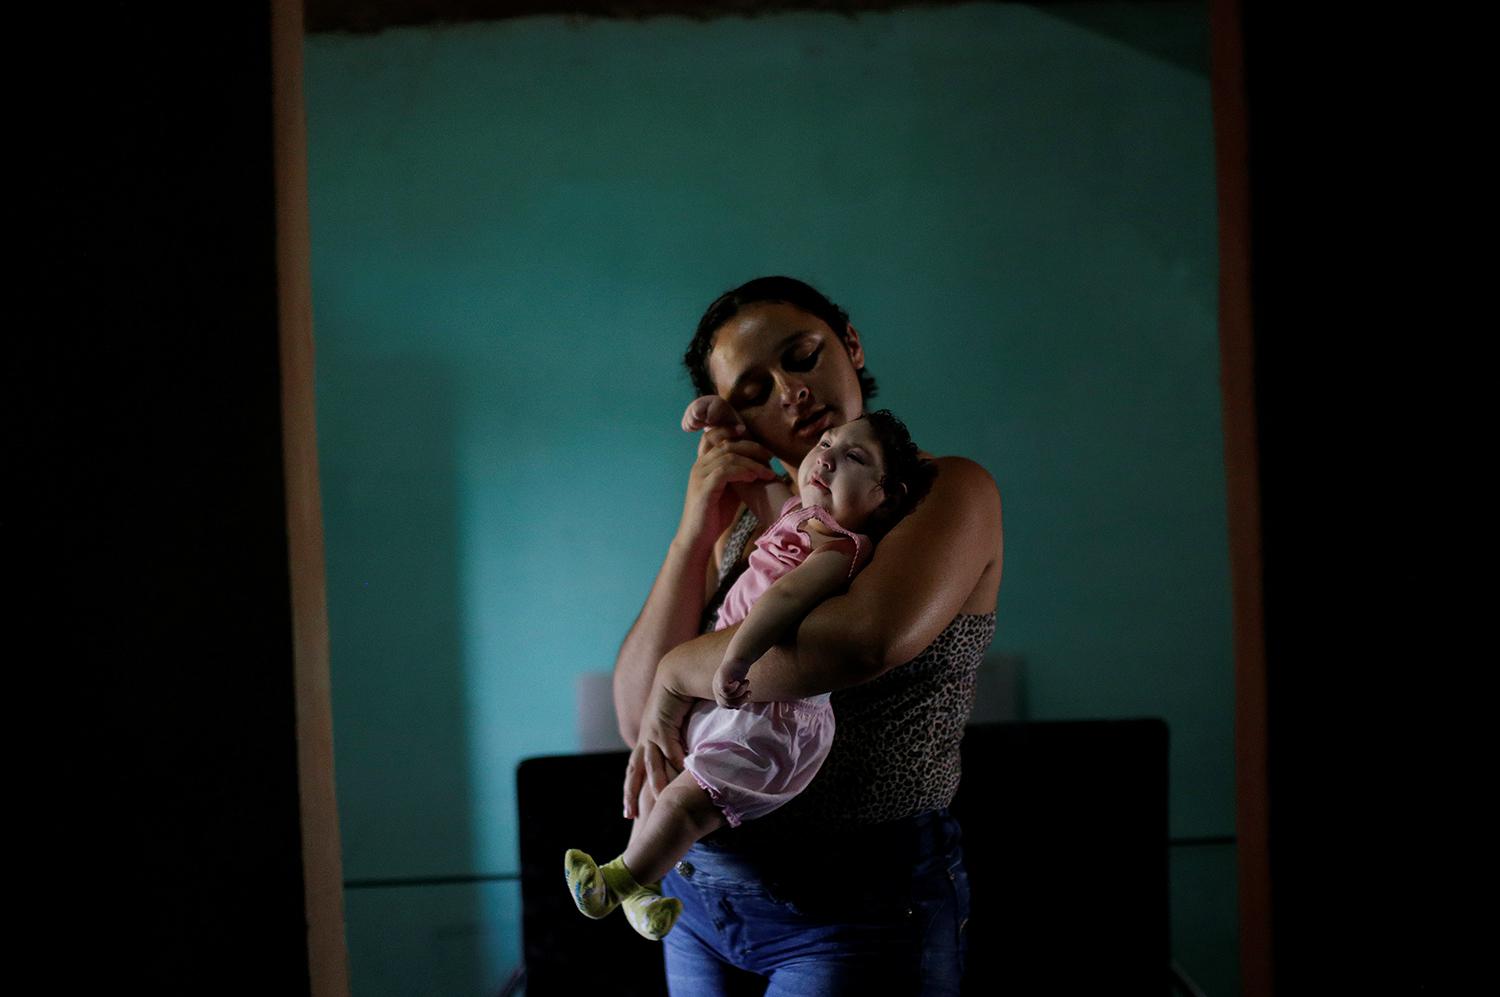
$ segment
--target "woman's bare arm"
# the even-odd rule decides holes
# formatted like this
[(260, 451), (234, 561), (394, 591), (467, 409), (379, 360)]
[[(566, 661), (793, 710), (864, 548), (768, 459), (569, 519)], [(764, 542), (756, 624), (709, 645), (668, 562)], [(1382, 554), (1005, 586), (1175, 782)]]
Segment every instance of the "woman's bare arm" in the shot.
[(715, 539), (726, 530), (739, 502), (731, 485), (737, 482), (765, 481), (776, 478), (768, 465), (771, 453), (753, 441), (732, 439), (728, 430), (714, 428), (704, 433), (690, 477), (679, 527), (644, 605), (622, 643), (614, 668), (613, 694), (620, 734), (628, 745), (636, 745), (642, 715), (651, 694), (657, 666), (667, 652), (698, 634), (701, 612), (711, 592), (709, 579), (715, 575), (713, 560)]

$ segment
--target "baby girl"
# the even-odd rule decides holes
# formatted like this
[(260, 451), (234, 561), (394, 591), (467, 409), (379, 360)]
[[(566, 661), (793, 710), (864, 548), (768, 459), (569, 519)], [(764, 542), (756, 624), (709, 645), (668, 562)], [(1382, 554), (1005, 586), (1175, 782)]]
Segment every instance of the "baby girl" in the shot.
[[(749, 703), (749, 672), (761, 656), (791, 633), (817, 604), (842, 590), (871, 557), (874, 541), (917, 505), (932, 480), (933, 467), (921, 457), (902, 422), (885, 409), (826, 431), (797, 470), (797, 494), (783, 480), (737, 485), (740, 497), (761, 522), (772, 524), (756, 542), (746, 569), (723, 599), (716, 630), (739, 623), (713, 681), (716, 703), (698, 702), (684, 727), (685, 769), (636, 820), (626, 852), (601, 867), (576, 848), (565, 853), (565, 875), (576, 905), (587, 917), (601, 918), (622, 904), (631, 925), (644, 936), (657, 941), (669, 932), (682, 908), (679, 900), (661, 896), (657, 884), (698, 839), (722, 827), (769, 814), (808, 787), (827, 755), (835, 727), (828, 694), (786, 702)], [(684, 413), (683, 428), (691, 431), (741, 422), (728, 403), (715, 395), (696, 399)]]

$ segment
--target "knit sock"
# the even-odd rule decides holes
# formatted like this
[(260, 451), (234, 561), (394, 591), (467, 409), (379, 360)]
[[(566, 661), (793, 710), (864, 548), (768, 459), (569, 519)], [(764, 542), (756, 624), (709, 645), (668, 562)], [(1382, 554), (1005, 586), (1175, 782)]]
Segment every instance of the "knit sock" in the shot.
[(682, 911), (681, 901), (676, 898), (662, 896), (658, 887), (653, 885), (644, 887), (624, 899), (623, 906), (627, 920), (637, 933), (650, 940), (659, 941), (671, 930)]
[(675, 898), (663, 897), (657, 884), (642, 886), (634, 878), (624, 863), (623, 855), (599, 867), (589, 855), (577, 850), (569, 850), (565, 857), (565, 875), (572, 895), (579, 910), (590, 918), (603, 918), (623, 903), (627, 920), (638, 933), (651, 940), (659, 940), (670, 931), (682, 909), (681, 902)]
[(620, 903), (621, 896), (611, 891), (607, 877), (588, 854), (571, 848), (565, 855), (565, 877), (571, 894), (580, 912), (591, 918), (602, 918), (614, 910)]

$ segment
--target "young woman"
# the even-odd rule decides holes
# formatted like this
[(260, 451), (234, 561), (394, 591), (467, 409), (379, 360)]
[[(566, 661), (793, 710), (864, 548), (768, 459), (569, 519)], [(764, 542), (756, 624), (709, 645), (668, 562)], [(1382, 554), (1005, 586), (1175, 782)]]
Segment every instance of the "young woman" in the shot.
[[(818, 778), (796, 799), (759, 821), (718, 832), (697, 843), (662, 884), (663, 892), (682, 901), (683, 911), (665, 943), (669, 986), (677, 993), (958, 993), (968, 898), (958, 828), (946, 811), (958, 782), (958, 743), (972, 703), (976, 668), (993, 632), (1002, 558), (1001, 500), (992, 478), (972, 460), (940, 456), (928, 497), (883, 539), (874, 558), (846, 590), (812, 609), (789, 641), (758, 660), (750, 699), (757, 702), (795, 700), (832, 692), (838, 730)], [(858, 334), (844, 312), (803, 282), (775, 276), (752, 281), (718, 298), (705, 313), (685, 358), (699, 394), (715, 393), (734, 407), (745, 429), (705, 432), (689, 479), (681, 521), (645, 605), (622, 645), (615, 669), (615, 702), (622, 735), (633, 748), (625, 785), (625, 816), (633, 816), (682, 770), (682, 722), (695, 699), (713, 699), (713, 680), (735, 628), (700, 635), (762, 525), (739, 506), (732, 484), (770, 477), (769, 458), (797, 467), (825, 430), (858, 419), (874, 389)]]

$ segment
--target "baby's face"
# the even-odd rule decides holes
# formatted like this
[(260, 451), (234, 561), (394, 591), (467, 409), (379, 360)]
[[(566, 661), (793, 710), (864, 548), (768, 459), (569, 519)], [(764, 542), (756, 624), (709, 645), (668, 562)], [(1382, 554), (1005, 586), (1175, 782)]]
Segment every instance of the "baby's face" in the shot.
[(880, 445), (868, 420), (862, 418), (826, 430), (798, 468), (799, 493), (803, 507), (822, 506), (845, 528), (858, 532), (886, 497), (880, 483), (884, 470)]

